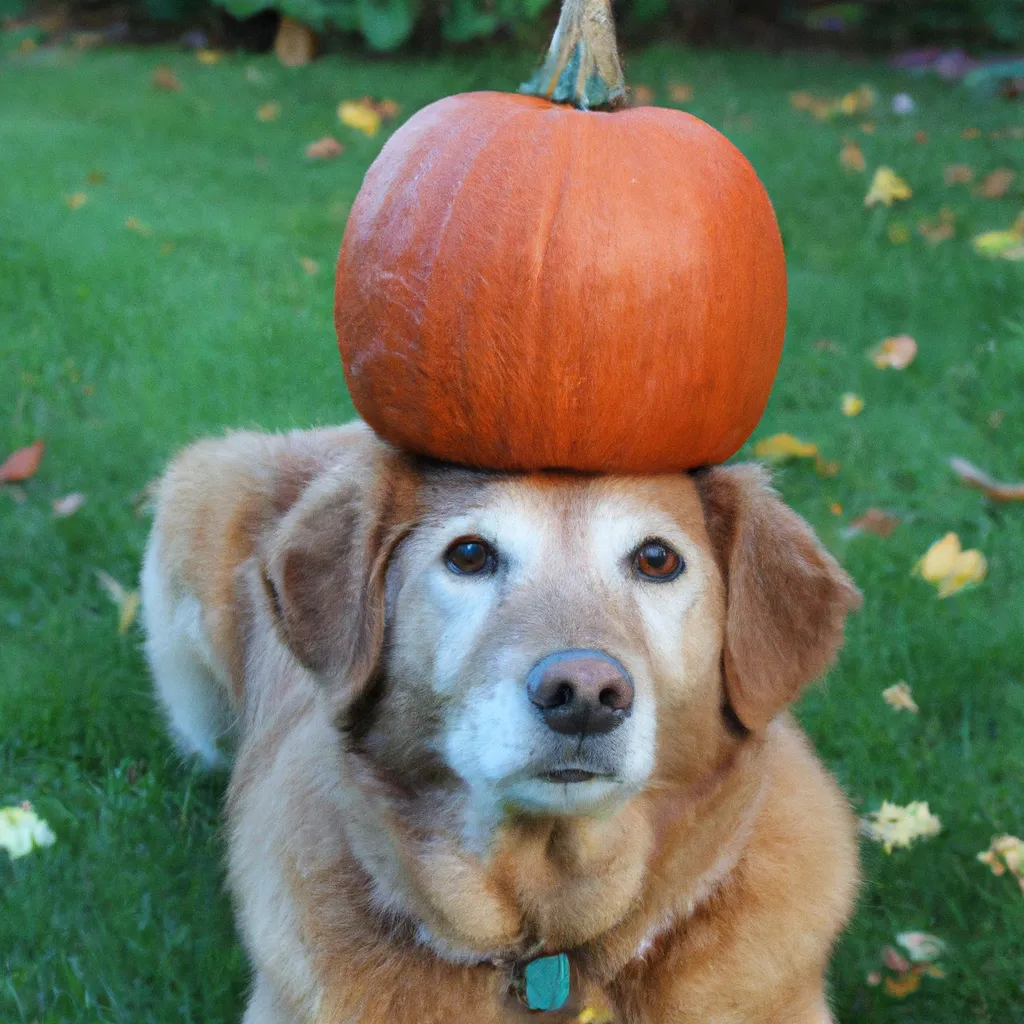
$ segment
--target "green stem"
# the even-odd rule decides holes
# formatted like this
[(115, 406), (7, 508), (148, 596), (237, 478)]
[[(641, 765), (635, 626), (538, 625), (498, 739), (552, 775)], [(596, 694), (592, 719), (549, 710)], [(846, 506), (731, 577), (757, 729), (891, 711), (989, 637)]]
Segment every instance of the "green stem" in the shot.
[(618, 53), (610, 0), (563, 0), (560, 18), (544, 63), (535, 75), (520, 88), (520, 92), (539, 96), (583, 110), (614, 109), (625, 105), (626, 89)]

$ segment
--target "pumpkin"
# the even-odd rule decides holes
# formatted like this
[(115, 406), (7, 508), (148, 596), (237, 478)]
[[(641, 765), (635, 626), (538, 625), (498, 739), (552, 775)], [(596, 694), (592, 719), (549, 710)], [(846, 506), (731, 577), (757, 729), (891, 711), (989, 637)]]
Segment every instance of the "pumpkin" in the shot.
[(357, 411), (382, 437), (414, 453), (491, 470), (563, 469), (628, 473), (671, 472), (724, 461), (744, 444), (763, 414), (781, 355), (786, 317), (786, 276), (782, 244), (770, 201), (752, 166), (727, 139), (703, 121), (679, 110), (621, 106), (622, 82), (606, 0), (568, 0), (535, 96), (479, 91), (442, 99), (417, 113), (391, 137), (368, 172), (349, 216), (337, 267), (335, 321), (348, 388)]

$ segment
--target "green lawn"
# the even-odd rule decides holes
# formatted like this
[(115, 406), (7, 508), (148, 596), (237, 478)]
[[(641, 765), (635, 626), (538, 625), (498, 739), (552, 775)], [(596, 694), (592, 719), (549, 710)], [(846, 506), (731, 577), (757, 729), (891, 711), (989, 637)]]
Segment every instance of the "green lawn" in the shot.
[[(368, 93), (397, 99), (405, 116), (441, 94), (482, 87), (514, 88), (531, 62), (520, 55), (380, 62), (347, 55), (288, 72), (266, 58), (231, 57), (212, 67), (175, 51), (38, 52), (0, 59), (0, 455), (43, 436), (49, 447), (36, 479), (0, 494), (0, 806), (30, 799), (58, 833), (54, 847), (13, 862), (0, 853), (0, 1022), (237, 1021), (247, 980), (223, 885), (219, 808), (224, 781), (188, 769), (171, 752), (154, 711), (136, 627), (119, 637), (116, 610), (97, 584), (96, 568), (129, 585), (137, 575), (148, 523), (137, 494), (182, 443), (227, 426), (294, 427), (343, 421), (351, 416), (333, 338), (331, 269), (351, 199), (387, 132), (368, 139), (336, 123), (336, 103)], [(995, 878), (974, 858), (997, 832), (1024, 834), (1024, 506), (995, 506), (955, 482), (944, 460), (957, 453), (1008, 479), (1024, 478), (1024, 263), (988, 262), (971, 252), (971, 235), (1010, 225), (1019, 208), (1024, 142), (997, 133), (1024, 122), (1021, 105), (973, 100), (947, 85), (902, 78), (877, 65), (798, 57), (699, 54), (668, 47), (632, 55), (627, 74), (665, 101), (678, 80), (695, 87), (689, 109), (725, 130), (757, 166), (776, 204), (791, 267), (791, 321), (782, 371), (758, 437), (784, 430), (817, 443), (840, 472), (823, 480), (808, 461), (781, 469), (778, 484), (853, 574), (867, 596), (836, 671), (799, 709), (815, 741), (860, 811), (924, 798), (944, 822), (940, 836), (889, 856), (865, 846), (866, 881), (857, 918), (836, 957), (832, 987), (840, 1021), (1006, 1024), (1024, 1020), (1024, 896), (1010, 877)], [(865, 983), (883, 945), (909, 928), (933, 932), (950, 943), (946, 976), (901, 1001)], [(943, 602), (910, 569), (930, 544), (951, 529), (990, 559), (988, 580)], [(880, 90), (871, 135), (859, 127), (865, 116), (819, 122), (788, 104), (793, 89), (840, 95), (866, 81)], [(985, 199), (943, 182), (943, 166), (956, 161), (981, 172), (1015, 166), (1019, 181), (1004, 199)], [(863, 208), (870, 172), (888, 163), (913, 184), (914, 198), (889, 210)], [(863, 354), (877, 340), (906, 331), (920, 342), (918, 360), (904, 372), (874, 370)], [(850, 520), (875, 505), (904, 520), (891, 538), (843, 537)], [(958, 237), (933, 247), (916, 234), (916, 220), (955, 207)], [(891, 711), (879, 692), (899, 678), (911, 683), (921, 714)], [(304, 144), (333, 131), (347, 148), (336, 162), (309, 164)], [(868, 173), (841, 170), (836, 158), (844, 135), (860, 142)], [(184, 90), (155, 92), (149, 76), (158, 62), (173, 65)], [(89, 499), (75, 516), (54, 520), (50, 501), (77, 490)], [(889, 113), (889, 96), (909, 87), (919, 111), (902, 119)], [(845, 391), (865, 397), (865, 412), (850, 420), (839, 412)], [(281, 116), (261, 123), (256, 108), (277, 100)], [(910, 242), (893, 244), (888, 226), (909, 226)], [(64, 199), (81, 191), (88, 201), (71, 210)], [(319, 275), (305, 272), (300, 257), (318, 261)], [(133, 216), (150, 234), (125, 228)]]

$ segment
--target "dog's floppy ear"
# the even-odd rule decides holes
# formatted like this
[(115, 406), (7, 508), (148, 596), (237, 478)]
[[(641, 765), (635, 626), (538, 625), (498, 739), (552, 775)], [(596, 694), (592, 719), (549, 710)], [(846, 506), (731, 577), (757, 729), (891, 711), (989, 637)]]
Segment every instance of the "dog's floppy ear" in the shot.
[(264, 548), (261, 569), (264, 586), (282, 639), (301, 663), (326, 682), (340, 683), (347, 698), (356, 696), (365, 686), (377, 668), (384, 635), (385, 575), (391, 552), (411, 527), (417, 512), (418, 483), (409, 459), (370, 436), (365, 443), (313, 481), (270, 538)]
[(810, 682), (829, 668), (841, 645), (846, 614), (860, 606), (861, 595), (846, 572), (818, 540), (808, 524), (782, 502), (770, 486), (766, 472), (756, 465), (739, 465), (712, 469), (697, 476), (707, 525), (726, 582), (727, 602), (724, 660), (725, 682), (729, 703), (742, 724), (750, 730), (760, 730)]

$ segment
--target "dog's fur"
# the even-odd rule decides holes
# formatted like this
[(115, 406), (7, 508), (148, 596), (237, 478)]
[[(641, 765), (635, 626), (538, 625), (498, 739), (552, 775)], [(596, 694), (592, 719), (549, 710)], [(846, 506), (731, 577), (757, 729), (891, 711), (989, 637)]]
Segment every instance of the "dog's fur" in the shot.
[[(240, 433), (194, 445), (174, 462), (162, 482), (142, 580), (148, 651), (159, 694), (182, 746), (215, 762), (226, 739), (237, 743), (228, 802), (231, 889), (255, 974), (247, 1024), (498, 1024), (529, 1016), (511, 988), (521, 964), (538, 955), (567, 952), (574, 980), (571, 1007), (541, 1017), (562, 1022), (585, 1006), (607, 1008), (621, 1024), (822, 1024), (830, 1020), (823, 985), (830, 948), (852, 909), (857, 876), (854, 823), (846, 802), (784, 707), (832, 662), (858, 591), (804, 522), (778, 499), (758, 467), (736, 466), (677, 476), (490, 475), (416, 461), (356, 426), (280, 436)], [(636, 691), (634, 711), (620, 729), (563, 746), (527, 699), (524, 680), (538, 658), (571, 647), (608, 651), (630, 672)], [(464, 535), (483, 535), (501, 552), (502, 569), (486, 578), (458, 578), (443, 565), (446, 546)], [(630, 553), (650, 537), (664, 538), (685, 558), (686, 572), (667, 585), (640, 580), (630, 570)], [(565, 785), (542, 781), (537, 772), (556, 761), (603, 765), (604, 777)]]

